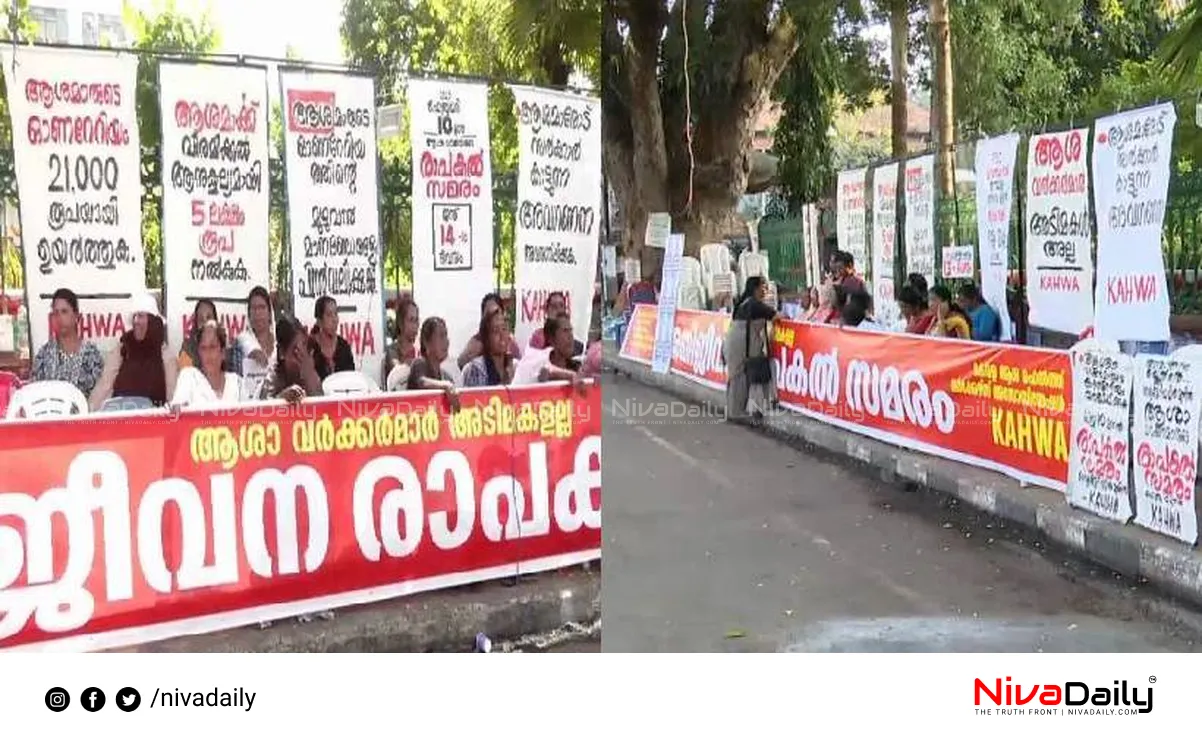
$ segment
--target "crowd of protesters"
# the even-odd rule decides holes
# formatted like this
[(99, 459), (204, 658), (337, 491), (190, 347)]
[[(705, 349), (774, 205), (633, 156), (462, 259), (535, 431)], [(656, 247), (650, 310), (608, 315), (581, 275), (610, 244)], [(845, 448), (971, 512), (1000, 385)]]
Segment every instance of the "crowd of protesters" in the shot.
[(929, 286), (925, 276), (916, 273), (909, 275), (906, 282), (895, 291), (895, 299), (902, 321), (889, 327), (878, 321), (873, 311), (873, 300), (856, 268), (853, 256), (845, 251), (837, 251), (832, 255), (829, 276), (821, 286), (811, 288), (802, 295), (797, 319), (812, 323), (854, 327), (865, 330), (892, 331), (931, 336), (983, 341), (998, 341), (1002, 332), (999, 313), (984, 300), (978, 287), (971, 283), (962, 283), (955, 295), (944, 285)]
[[(135, 298), (127, 330), (107, 356), (80, 335), (79, 298), (69, 288), (58, 289), (51, 300), (55, 335), (35, 353), (30, 381), (57, 381), (72, 384), (87, 398), (90, 409), (171, 407), (186, 408), (236, 404), (243, 401), (278, 399), (290, 402), (323, 395), (323, 380), (334, 374), (358, 369), (351, 344), (339, 334), (339, 309), (333, 297), (320, 297), (313, 306), (314, 324), (309, 328), (293, 317), (276, 317), (268, 290), (256, 286), (247, 297), (248, 328), (235, 339), (229, 338), (213, 301), (201, 298), (195, 305), (189, 330), (176, 355), (168, 350), (166, 325), (154, 297), (148, 294)], [(381, 381), (382, 391), (440, 390), (457, 406), (459, 389), (561, 380), (579, 386), (600, 371), (600, 344), (588, 349), (575, 338), (564, 293), (552, 291), (545, 302), (545, 322), (523, 350), (512, 336), (503, 298), (491, 292), (482, 299), (478, 330), (456, 359), (451, 357), (446, 322), (437, 316), (421, 320), (419, 308), (407, 294), (400, 297), (396, 307), (395, 335), (386, 349)]]

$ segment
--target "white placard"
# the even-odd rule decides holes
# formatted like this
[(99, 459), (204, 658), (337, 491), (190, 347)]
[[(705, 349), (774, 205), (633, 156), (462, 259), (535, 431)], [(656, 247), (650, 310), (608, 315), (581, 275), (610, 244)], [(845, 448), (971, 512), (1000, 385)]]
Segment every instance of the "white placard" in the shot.
[(1078, 335), (1093, 323), (1093, 272), (1087, 150), (1089, 130), (1085, 128), (1032, 136), (1028, 142), (1026, 200), (1026, 273), (1030, 323), (1037, 327)]
[(648, 213), (644, 239), (644, 246), (664, 248), (670, 236), (672, 222), (670, 213), (663, 212)]
[(662, 277), (657, 310), (657, 324), (652, 363), (653, 372), (659, 374), (668, 374), (670, 367), (674, 337), (674, 320), (677, 303), (677, 297), (682, 270), (685, 239), (683, 234), (674, 234), (669, 236), (667, 243), (661, 275)]
[(1183, 355), (1171, 357), (1140, 355), (1134, 361), (1134, 412), (1132, 449), (1134, 460), (1135, 523), (1191, 544), (1197, 542), (1197, 520), (1195, 508), (1195, 492), (1199, 439), (1199, 418), (1202, 401), (1197, 383), (1202, 369), (1196, 359)]
[(824, 273), (821, 263), (822, 248), (819, 237), (819, 224), (820, 212), (816, 204), (810, 204), (803, 207), (805, 249), (809, 276), (809, 286), (816, 287), (822, 283)]
[(904, 227), (907, 274), (918, 273), (924, 276), (930, 286), (934, 286), (935, 250), (934, 223), (934, 155), (925, 155), (905, 162), (905, 214)]
[(886, 327), (893, 327), (901, 317), (894, 293), (894, 281), (897, 231), (897, 197), (898, 163), (890, 163), (874, 169), (872, 178), (873, 186), (872, 252), (873, 300), (874, 316), (878, 323)]
[(285, 130), (285, 159), (293, 299), (296, 316), (307, 324), (313, 324), (315, 301), (325, 294), (335, 299), (340, 310), (340, 334), (349, 342), (359, 369), (371, 379), (379, 379), (384, 343), (384, 317), (375, 113), (375, 80), (368, 76), (281, 68), (280, 74)]
[(1092, 349), (1073, 352), (1072, 364), (1073, 386), (1072, 430), (1068, 479), (1066, 493), (1068, 502), (1072, 505), (1120, 522), (1127, 522), (1131, 517), (1128, 470), (1130, 459), (1130, 408), (1134, 365), (1131, 357), (1115, 352)]
[(51, 297), (58, 288), (69, 288), (80, 297), (81, 333), (104, 350), (114, 347), (128, 324), (132, 296), (144, 294), (146, 286), (144, 253), (141, 238), (141, 170), (136, 99), (137, 56), (118, 52), (7, 46), (0, 49), (0, 60), (7, 87), (25, 264), (26, 290), (30, 301), (31, 351), (35, 353), (52, 336)]
[(496, 290), (493, 254), (493, 210), (491, 156), (488, 111), (488, 87), (484, 83), (414, 79), (408, 82), (412, 152), (412, 250), (414, 297), (423, 317), (442, 317), (447, 326), (453, 359), (478, 330), (482, 297)]
[(1009, 276), (1009, 245), (1013, 197), (1015, 162), (1019, 138), (1016, 133), (979, 141), (976, 146), (975, 169), (975, 181), (982, 298), (997, 312), (1000, 322), (1000, 341), (1011, 341), (1012, 337), (1006, 290)]
[(256, 285), (269, 286), (269, 151), (267, 71), (265, 67), (163, 62), (158, 67), (162, 135), (163, 245), (171, 247), (163, 252), (165, 306), (170, 347), (177, 352), (191, 329), (194, 305), (199, 298), (212, 299), (232, 341), (247, 327), (247, 293)]
[(617, 246), (612, 244), (607, 244), (602, 246), (602, 274), (607, 279), (613, 279), (617, 277), (618, 265)]
[(849, 253), (853, 256), (856, 270), (866, 276), (870, 270), (868, 263), (868, 248), (866, 242), (866, 183), (867, 168), (840, 172), (837, 178), (837, 233), (838, 249)]
[(941, 275), (943, 279), (972, 279), (974, 272), (975, 246), (970, 245), (964, 246), (945, 246), (942, 250), (942, 266)]
[(516, 334), (519, 343), (524, 346), (535, 329), (542, 326), (547, 295), (555, 291), (565, 293), (575, 337), (586, 343), (592, 319), (594, 290), (602, 211), (601, 118), (599, 99), (552, 90), (514, 86), (513, 90), (518, 111), (519, 174), (515, 230)]
[(1167, 196), (1176, 112), (1171, 102), (1101, 118), (1095, 123), (1092, 165), (1097, 236), (1097, 264), (1095, 338), (1110, 340), (1166, 341), (1170, 338), (1169, 325), (1170, 308), (1161, 238)]

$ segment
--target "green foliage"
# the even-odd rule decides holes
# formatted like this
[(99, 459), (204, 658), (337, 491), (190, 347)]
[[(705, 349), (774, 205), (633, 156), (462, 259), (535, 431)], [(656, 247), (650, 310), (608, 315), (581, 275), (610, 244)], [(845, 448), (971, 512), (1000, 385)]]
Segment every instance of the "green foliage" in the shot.
[[(409, 75), (445, 75), (478, 77), (492, 81), (489, 99), (490, 135), (494, 184), (511, 184), (517, 165), (517, 130), (512, 93), (500, 81), (511, 80), (542, 84), (557, 83), (565, 68), (597, 78), (600, 72), (597, 42), (600, 32), (600, 0), (346, 0), (343, 11), (342, 38), (348, 62), (370, 71), (377, 76), (379, 103), (405, 104), (404, 81)], [(381, 146), (382, 190), (386, 277), (401, 275), (406, 282), (411, 260), (411, 148), (403, 131), (401, 136)], [(498, 283), (507, 284), (513, 281), (513, 189), (498, 186), (494, 190), (494, 238), (498, 255)], [(403, 128), (408, 130), (407, 108)]]
[[(0, 202), (15, 199), (16, 193), (15, 174), (13, 169), (12, 140), (12, 132), (4, 76), (0, 73)], [(36, 25), (28, 14), (28, 0), (16, 0), (15, 4), (5, 4), (4, 13), (0, 14), (0, 42), (12, 43), (14, 38), (19, 43), (28, 42), (36, 32)], [(13, 7), (16, 11), (15, 19), (13, 15)]]

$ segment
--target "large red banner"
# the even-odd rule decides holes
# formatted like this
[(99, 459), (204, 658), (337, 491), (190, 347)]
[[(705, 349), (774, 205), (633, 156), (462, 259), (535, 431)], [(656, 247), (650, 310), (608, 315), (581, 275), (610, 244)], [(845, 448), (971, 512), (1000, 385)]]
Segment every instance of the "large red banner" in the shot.
[(630, 320), (625, 332), (619, 354), (623, 358), (648, 365), (652, 363), (657, 323), (657, 305), (639, 304), (634, 307)]
[(1068, 470), (1072, 379), (1069, 354), (1061, 351), (863, 331), (785, 321), (775, 326), (773, 350), (780, 401), (785, 407), (871, 437), (1005, 473), (1025, 481), (1064, 491)]
[(727, 384), (727, 376), (723, 350), (724, 341), (730, 324), (730, 316), (723, 313), (684, 309), (677, 309), (675, 313), (673, 347), (670, 367), (672, 371), (702, 385), (715, 389), (724, 390)]
[(308, 403), (293, 408), (271, 405), (219, 412), (88, 418), (70, 422), (29, 422), (0, 424), (0, 647), (35, 646), (88, 650), (145, 642), (570, 565), (599, 558), (601, 527), (601, 400), (596, 384), (579, 393), (562, 384), (462, 392), (460, 410), (452, 415), (443, 396), (431, 393)]

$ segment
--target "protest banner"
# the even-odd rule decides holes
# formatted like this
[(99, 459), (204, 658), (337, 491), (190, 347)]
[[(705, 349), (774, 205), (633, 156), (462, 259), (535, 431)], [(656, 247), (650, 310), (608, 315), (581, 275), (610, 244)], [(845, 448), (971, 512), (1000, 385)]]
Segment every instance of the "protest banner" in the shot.
[(1140, 355), (1134, 361), (1132, 450), (1134, 458), (1135, 523), (1191, 544), (1197, 541), (1197, 517), (1195, 507), (1195, 489), (1199, 441), (1199, 416), (1202, 404), (1197, 387), (1202, 371), (1196, 358), (1182, 355), (1171, 357)]
[(1089, 129), (1074, 129), (1070, 131), (1031, 135), (1028, 148), (1026, 195), (1026, 267), (1030, 322), (1033, 326), (1078, 335), (1093, 323), (1093, 268), (1089, 206), (1088, 160), (1086, 154)]
[(658, 313), (656, 305), (646, 304), (641, 304), (634, 306), (629, 323), (625, 331), (619, 353), (620, 357), (650, 366), (654, 357)]
[(163, 252), (164, 293), (169, 345), (176, 353), (191, 331), (195, 303), (201, 298), (212, 300), (232, 342), (247, 326), (247, 296), (254, 285), (269, 287), (269, 152), (267, 71), (265, 67), (220, 64), (161, 61), (158, 68), (161, 130), (162, 242), (172, 248)]
[(1076, 350), (1072, 355), (1073, 400), (1071, 457), (1066, 495), (1070, 504), (1116, 521), (1125, 522), (1131, 519), (1129, 477), (1130, 451), (1130, 409), (1133, 379), (1133, 362), (1131, 357), (1120, 353), (1091, 348)]
[(413, 296), (424, 317), (438, 316), (446, 321), (453, 359), (478, 331), (482, 298), (497, 288), (494, 276), (493, 203), (490, 137), (488, 115), (488, 87), (485, 83), (412, 78), (408, 83), (412, 153), (412, 242)]
[(925, 155), (905, 161), (905, 214), (904, 227), (905, 249), (907, 260), (906, 274), (917, 273), (926, 277), (928, 284), (934, 287), (935, 265), (934, 164), (934, 155)]
[(871, 270), (868, 259), (868, 246), (866, 242), (866, 168), (839, 172), (837, 179), (836, 218), (837, 239), (839, 250), (849, 252), (854, 258), (857, 271), (867, 275)]
[(516, 339), (524, 347), (535, 330), (543, 326), (546, 297), (554, 290), (565, 293), (576, 339), (586, 343), (592, 319), (602, 207), (601, 126), (600, 99), (566, 92), (512, 85), (518, 116), (519, 172), (515, 229)]
[(341, 335), (349, 342), (359, 369), (371, 379), (379, 379), (385, 339), (375, 114), (375, 81), (371, 77), (350, 73), (320, 72), (306, 69), (280, 68), (280, 82), (283, 110), (289, 238), (294, 313), (302, 322), (313, 323), (316, 299), (330, 295), (338, 303)]
[(460, 412), (451, 415), (443, 396), (434, 392), (317, 402), (290, 408), (261, 406), (218, 412), (89, 418), (70, 424), (38, 421), (0, 424), (7, 444), (0, 452), (0, 612), (0, 648), (94, 650), (143, 643), (568, 566), (601, 557), (601, 397), (595, 383), (579, 393), (568, 385), (462, 391)]
[(80, 299), (81, 335), (105, 351), (114, 347), (128, 326), (132, 298), (146, 291), (145, 261), (141, 235), (141, 162), (136, 101), (137, 56), (123, 52), (9, 45), (0, 49), (13, 135), (13, 155), (18, 194), (32, 351), (36, 352), (55, 333), (51, 313), (52, 295), (59, 287), (73, 290)]
[(785, 321), (776, 322), (772, 348), (781, 406), (813, 418), (882, 441), (1004, 473), (1019, 479), (1064, 491), (1069, 457), (1069, 402), (1073, 399), (1069, 358), (1065, 352), (1003, 345), (870, 332)]
[(1176, 113), (1172, 102), (1102, 117), (1095, 122), (1092, 167), (1097, 228), (1097, 270), (1094, 335), (1098, 339), (1120, 341), (1166, 341), (1170, 339), (1169, 322), (1170, 308), (1162, 240)]
[(723, 348), (731, 319), (730, 315), (723, 313), (677, 308), (675, 314), (671, 366), (671, 371), (692, 381), (712, 389), (725, 390), (727, 385), (727, 374)]
[(1006, 288), (1009, 274), (1010, 238), (1016, 153), (1019, 140), (1018, 133), (982, 140), (977, 143), (975, 157), (975, 186), (982, 299), (997, 312), (1000, 322), (1000, 341), (1012, 341), (1011, 322)]
[(974, 276), (975, 260), (975, 246), (971, 245), (963, 246), (945, 246), (942, 250), (942, 265), (941, 276), (945, 279), (970, 279)]
[(894, 293), (894, 280), (896, 256), (897, 221), (897, 195), (898, 163), (890, 163), (874, 169), (873, 173), (872, 268), (873, 307), (876, 320), (884, 327), (890, 328), (896, 325), (901, 318)]
[(673, 234), (669, 238), (665, 253), (661, 274), (661, 283), (659, 301), (656, 307), (657, 313), (655, 340), (653, 351), (652, 366), (653, 371), (658, 374), (665, 374), (670, 371), (678, 293), (683, 265), (683, 255), (685, 238), (684, 234)]

